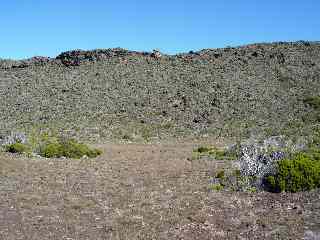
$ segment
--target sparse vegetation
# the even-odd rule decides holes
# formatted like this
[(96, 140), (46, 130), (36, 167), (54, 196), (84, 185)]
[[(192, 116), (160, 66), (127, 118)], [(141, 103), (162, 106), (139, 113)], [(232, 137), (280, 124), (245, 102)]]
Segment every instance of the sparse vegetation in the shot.
[(210, 190), (216, 191), (220, 191), (224, 189), (224, 186), (220, 184), (211, 184), (209, 188), (210, 188)]
[[(319, 114), (311, 114), (310, 109), (303, 107), (303, 98), (306, 104), (319, 109), (319, 81), (315, 80), (319, 75), (319, 69), (314, 67), (310, 73), (310, 67), (303, 63), (309, 61), (316, 62), (319, 57), (319, 43), (311, 43), (307, 46), (297, 43), (274, 43), (223, 49), (205, 49), (191, 54), (163, 55), (160, 62), (149, 54), (116, 49), (102, 49), (90, 51), (72, 51), (63, 53), (55, 59), (47, 59), (43, 62), (35, 59), (28, 61), (0, 61), (0, 79), (7, 79), (1, 86), (0, 102), (7, 103), (0, 106), (3, 119), (0, 125), (1, 131), (12, 130), (20, 130), (29, 135), (34, 125), (42, 129), (42, 125), (53, 126), (59, 132), (70, 131), (72, 137), (86, 141), (114, 140), (138, 142), (149, 142), (185, 136), (200, 137), (204, 136), (234, 138), (240, 136), (245, 139), (256, 133), (271, 135), (280, 134), (286, 123), (293, 120), (307, 128), (317, 120), (319, 123)], [(292, 67), (292, 61), (282, 61), (286, 59), (294, 59), (298, 57), (304, 60), (293, 65), (299, 74), (287, 70)], [(68, 69), (72, 66), (78, 74), (73, 75)], [(12, 106), (16, 99), (24, 103)], [(26, 74), (18, 74), (22, 66)], [(234, 72), (241, 72), (234, 81)], [(258, 63), (254, 57), (257, 53), (260, 57)], [(264, 104), (271, 99), (275, 99), (272, 104)], [(280, 95), (282, 101), (276, 101)], [(232, 69), (227, 67), (232, 62)], [(280, 67), (278, 59), (282, 59)], [(293, 128), (287, 126), (288, 131)], [(38, 113), (41, 105), (41, 114)], [(21, 96), (21, 92), (27, 92)], [(28, 111), (24, 110), (28, 105)], [(303, 118), (309, 121), (303, 122)]]
[(241, 175), (241, 171), (238, 169), (237, 169), (233, 171), (233, 176), (240, 177)]
[(210, 152), (210, 150), (211, 152), (213, 148), (211, 147), (201, 146), (199, 147), (193, 151), (196, 152), (200, 154), (205, 154)]
[(249, 187), (247, 190), (248, 192), (255, 193), (257, 192), (257, 189), (254, 187)]
[(311, 141), (309, 145), (310, 149), (320, 149), (320, 127), (319, 127), (315, 129), (314, 130), (312, 136), (312, 137)]
[(304, 104), (305, 102), (308, 106), (309, 105), (315, 109), (320, 110), (320, 96), (310, 96), (312, 97), (308, 97), (304, 99)]
[(208, 157), (217, 160), (235, 160), (237, 156), (236, 153), (229, 151), (228, 151), (224, 149), (220, 149), (215, 147), (207, 146), (201, 146), (193, 150), (193, 159), (198, 159), (202, 157)]
[[(239, 235), (251, 240), (269, 233), (271, 239), (300, 239), (303, 226), (316, 226), (319, 218), (318, 204), (319, 192), (277, 195), (268, 193), (254, 194), (254, 189), (248, 189), (248, 193), (238, 192), (229, 192), (227, 188), (217, 182), (207, 183), (208, 177), (203, 172), (203, 164), (194, 164), (191, 172), (185, 165), (185, 158), (194, 148), (183, 143), (166, 145), (160, 144), (151, 145), (141, 144), (107, 144), (109, 154), (100, 161), (36, 161), (32, 159), (10, 158), (5, 155), (0, 156), (0, 177), (1, 181), (0, 194), (1, 203), (4, 203), (1, 211), (10, 218), (1, 222), (4, 237), (12, 235), (14, 239), (25, 238), (19, 234), (22, 226), (25, 230), (25, 236), (30, 239), (48, 239), (47, 227), (51, 229), (51, 237), (58, 239), (64, 239), (66, 235), (63, 226), (70, 225), (69, 236), (80, 236), (78, 240), (85, 239), (117, 239), (151, 239), (161, 235), (165, 239), (221, 239), (222, 235), (216, 235), (215, 229), (225, 233), (226, 239), (237, 239)], [(19, 204), (21, 211), (15, 215), (10, 203)], [(106, 211), (101, 210), (102, 205), (112, 202), (112, 207)], [(302, 206), (304, 212), (313, 213), (308, 216), (298, 213)], [(217, 163), (212, 165), (217, 167), (210, 170), (217, 172), (221, 169)], [(170, 160), (163, 164), (158, 163), (164, 160), (163, 156)], [(100, 231), (108, 227), (109, 233)], [(229, 168), (224, 168), (227, 176)], [(12, 224), (14, 222), (22, 223), (20, 225)], [(275, 233), (273, 229), (282, 229)], [(42, 232), (41, 225), (46, 228)], [(253, 225), (255, 230), (251, 231)]]
[(224, 187), (225, 190), (232, 191), (252, 192), (256, 192), (258, 190), (257, 189), (254, 183), (255, 183), (257, 179), (256, 176), (247, 176), (241, 175), (240, 170), (236, 169), (234, 170), (227, 170), (229, 171), (222, 170), (218, 171), (214, 178), (215, 185), (216, 184), (218, 184)]

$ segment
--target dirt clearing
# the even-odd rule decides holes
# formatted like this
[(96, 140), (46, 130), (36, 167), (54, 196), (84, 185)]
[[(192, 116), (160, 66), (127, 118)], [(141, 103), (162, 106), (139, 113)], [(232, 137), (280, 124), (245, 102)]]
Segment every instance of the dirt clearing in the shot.
[(156, 145), (108, 144), (101, 146), (105, 153), (96, 159), (84, 159), (80, 160), (28, 158), (1, 153), (0, 158), (0, 238), (5, 240), (62, 239), (74, 240), (83, 239), (201, 239), (302, 239), (315, 239), (320, 232), (320, 205), (319, 190), (307, 193), (286, 194), (229, 192), (215, 192), (208, 189), (210, 177), (220, 169), (227, 166), (231, 162), (207, 161), (203, 160), (191, 161), (192, 151), (196, 144), (160, 144)]

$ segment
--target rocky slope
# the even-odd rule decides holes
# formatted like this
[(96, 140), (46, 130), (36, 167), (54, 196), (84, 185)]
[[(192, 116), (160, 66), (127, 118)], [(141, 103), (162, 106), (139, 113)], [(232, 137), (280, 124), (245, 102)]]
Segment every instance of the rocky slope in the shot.
[(10, 131), (30, 131), (49, 128), (92, 140), (120, 139), (135, 140), (149, 140), (171, 136), (198, 135), (227, 136), (226, 137), (250, 135), (262, 132), (271, 135), (299, 127), (307, 128), (316, 125), (319, 121), (312, 108), (304, 103), (304, 99), (311, 96), (318, 96), (320, 91), (320, 42), (295, 42), (286, 43), (256, 44), (233, 48), (209, 49), (175, 55), (161, 55), (157, 52), (151, 53), (129, 51), (122, 49), (113, 49), (86, 51), (77, 50), (63, 53), (55, 58), (35, 57), (31, 59), (18, 61), (8, 60), (0, 60), (0, 134), (6, 134)]

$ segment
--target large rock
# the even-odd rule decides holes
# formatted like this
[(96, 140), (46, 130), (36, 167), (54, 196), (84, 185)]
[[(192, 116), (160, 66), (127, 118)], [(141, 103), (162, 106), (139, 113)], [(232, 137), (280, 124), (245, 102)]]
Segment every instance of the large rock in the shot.
[(0, 136), (0, 146), (3, 146), (13, 144), (18, 142), (22, 143), (26, 143), (27, 142), (27, 138), (25, 134), (23, 133), (18, 132), (14, 132), (7, 136)]
[(238, 163), (240, 170), (242, 176), (254, 177), (256, 179), (255, 186), (259, 188), (263, 187), (263, 180), (266, 176), (275, 174), (276, 168), (276, 162), (287, 157), (289, 153), (303, 150), (307, 146), (301, 140), (294, 143), (290, 140), (286, 140), (284, 136), (274, 136), (261, 141), (253, 140), (249, 140), (245, 143), (241, 144), (239, 148), (240, 151)]

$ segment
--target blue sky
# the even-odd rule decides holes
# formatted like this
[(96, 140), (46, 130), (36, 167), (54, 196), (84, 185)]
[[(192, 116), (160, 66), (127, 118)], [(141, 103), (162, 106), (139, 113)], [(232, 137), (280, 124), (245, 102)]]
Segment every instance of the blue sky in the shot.
[(115, 1), (99, 0), (10, 0), (0, 2), (0, 58), (12, 58), (17, 59), (40, 55), (53, 57), (63, 51), (74, 49), (87, 49), (120, 47), (132, 50), (139, 50), (150, 51), (155, 48), (170, 54), (206, 48), (224, 47), (229, 45), (234, 46), (257, 42), (310, 40), (315, 41), (320, 40), (320, 0), (270, 0), (266, 1), (252, 0), (163, 0), (159, 1), (145, 0), (136, 1), (132, 0)]

